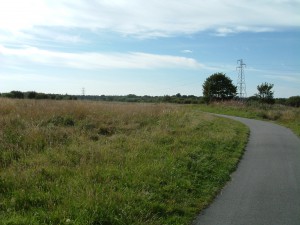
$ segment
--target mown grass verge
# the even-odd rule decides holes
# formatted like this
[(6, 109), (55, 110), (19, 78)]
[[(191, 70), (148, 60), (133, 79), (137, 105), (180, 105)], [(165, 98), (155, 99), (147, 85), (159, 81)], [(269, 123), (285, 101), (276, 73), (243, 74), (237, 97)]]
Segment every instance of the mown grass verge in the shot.
[(258, 119), (271, 121), (287, 127), (291, 129), (294, 133), (300, 136), (300, 108), (291, 107), (287, 106), (279, 105), (272, 105), (248, 103), (238, 102), (233, 101), (229, 102), (224, 102), (214, 103), (207, 105), (201, 105), (200, 108), (202, 111), (214, 113), (230, 115), (237, 116), (254, 119)]
[(247, 138), (248, 129), (239, 123), (201, 113), (189, 107), (159, 104), (119, 104), (75, 101), (41, 101), (0, 99), (0, 224), (79, 224), (117, 224), (151, 224), (155, 225), (168, 224), (190, 224), (196, 214), (208, 204), (228, 180), (242, 154)]

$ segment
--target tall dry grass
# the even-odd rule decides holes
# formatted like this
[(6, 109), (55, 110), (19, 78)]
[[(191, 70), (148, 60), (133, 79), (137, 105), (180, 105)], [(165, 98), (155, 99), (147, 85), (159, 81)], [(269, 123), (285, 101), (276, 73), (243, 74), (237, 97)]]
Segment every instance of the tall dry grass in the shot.
[(212, 112), (217, 113), (238, 116), (249, 118), (258, 119), (269, 120), (285, 126), (293, 130), (294, 133), (300, 136), (300, 108), (291, 107), (282, 105), (273, 105), (254, 103), (249, 103), (233, 101), (227, 102), (218, 102), (208, 105), (201, 105), (200, 108), (204, 111)]
[(0, 220), (2, 224), (152, 224), (189, 224), (199, 211), (207, 205), (229, 178), (229, 173), (233, 171), (242, 153), (247, 137), (247, 129), (238, 123), (204, 114), (190, 108), (163, 104), (129, 104), (80, 101), (20, 100), (0, 99)]

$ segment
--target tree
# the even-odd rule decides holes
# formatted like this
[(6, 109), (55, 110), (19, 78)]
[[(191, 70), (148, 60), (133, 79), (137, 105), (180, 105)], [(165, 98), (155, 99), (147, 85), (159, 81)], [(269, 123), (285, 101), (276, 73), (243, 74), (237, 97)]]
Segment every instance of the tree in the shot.
[(300, 107), (300, 96), (294, 96), (290, 97), (287, 101), (287, 104), (290, 106), (296, 107)]
[(274, 92), (271, 90), (274, 86), (274, 84), (270, 84), (266, 82), (259, 85), (257, 87), (258, 93), (256, 95), (260, 101), (260, 102), (270, 104), (274, 104), (275, 102), (274, 97), (273, 99)]
[(27, 94), (27, 98), (31, 99), (35, 99), (38, 94), (39, 93), (37, 93), (34, 91), (29, 91)]
[(236, 96), (237, 92), (237, 87), (232, 84), (232, 80), (222, 73), (216, 73), (211, 75), (211, 76), (207, 78), (203, 85), (203, 95), (206, 102), (208, 102), (217, 100), (229, 100)]
[(23, 99), (24, 97), (24, 93), (20, 91), (11, 91), (10, 93), (12, 98), (14, 98)]

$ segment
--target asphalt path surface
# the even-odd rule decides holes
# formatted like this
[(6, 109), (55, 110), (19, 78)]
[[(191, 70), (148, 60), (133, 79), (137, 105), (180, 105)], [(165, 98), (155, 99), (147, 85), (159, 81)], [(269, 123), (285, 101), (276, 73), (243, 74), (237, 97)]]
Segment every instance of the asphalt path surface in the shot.
[(250, 135), (246, 150), (244, 155), (238, 166), (237, 171), (232, 174), (231, 180), (224, 188), (211, 205), (200, 214), (193, 224), (196, 225), (300, 225), (300, 139), (287, 128), (267, 122), (228, 116), (224, 116), (241, 122), (247, 125), (250, 129)]

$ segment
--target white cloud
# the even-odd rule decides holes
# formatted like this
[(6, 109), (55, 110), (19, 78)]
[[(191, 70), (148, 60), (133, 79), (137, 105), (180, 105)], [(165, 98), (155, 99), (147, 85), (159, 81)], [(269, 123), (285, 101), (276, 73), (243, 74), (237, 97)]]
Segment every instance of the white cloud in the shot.
[(31, 81), (52, 82), (66, 82), (66, 80), (65, 79), (51, 76), (49, 76), (38, 74), (24, 73), (20, 74), (4, 73), (0, 73), (0, 80), (3, 81), (14, 81), (18, 82)]
[(281, 81), (289, 82), (294, 83), (300, 83), (300, 78), (298, 70), (292, 71), (291, 72), (289, 68), (279, 67), (276, 68), (278, 69), (259, 69), (252, 67), (248, 67), (247, 70), (253, 73), (258, 74), (263, 77), (270, 79)]
[(46, 23), (45, 19), (50, 14), (52, 10), (48, 6), (47, 1), (33, 0), (28, 0), (24, 1), (20, 0), (0, 0), (0, 29), (8, 30), (14, 32), (18, 31), (22, 29), (31, 28), (36, 25)]
[(203, 67), (204, 66), (192, 58), (182, 57), (167, 55), (160, 55), (137, 52), (123, 53), (98, 53), (94, 52), (72, 53), (68, 53), (55, 51), (43, 50), (34, 47), (14, 48), (8, 48), (0, 45), (0, 59), (2, 56), (6, 66), (13, 65), (16, 63), (26, 65), (30, 63), (47, 66), (60, 67), (84, 69), (146, 69), (169, 68), (190, 68), (190, 69)]
[(75, 44), (82, 43), (86, 43), (87, 41), (81, 38), (80, 34), (75, 34), (73, 35), (69, 33), (63, 33), (61, 30), (61, 32), (56, 29), (47, 29), (39, 27), (37, 28), (33, 28), (27, 35), (26, 33), (27, 37), (28, 40), (32, 39), (41, 40), (45, 39), (47, 40), (50, 36), (52, 42), (67, 43), (71, 43)]
[(276, 80), (284, 81), (288, 82), (299, 83), (300, 85), (300, 79), (299, 74), (293, 74), (289, 75), (264, 75), (264, 77)]
[(182, 50), (182, 53), (193, 53), (193, 51), (191, 50), (185, 49), (187, 50)]
[(77, 0), (62, 0), (58, 1), (46, 0), (0, 0), (0, 28), (12, 32), (16, 32), (30, 29), (37, 26), (83, 28), (97, 30), (107, 30), (120, 33), (124, 35), (131, 35), (141, 37), (155, 37), (182, 34), (189, 34), (205, 30), (211, 30), (220, 35), (224, 35), (232, 33), (245, 31), (258, 32), (273, 30), (289, 27), (299, 27), (300, 15), (298, 12), (300, 5), (300, 0), (268, 0), (254, 1), (242, 0), (238, 1), (234, 0), (214, 0), (210, 1), (206, 0), (185, 0), (187, 1), (159, 0), (146, 1), (138, 0), (95, 0), (91, 1)]
[(216, 29), (215, 34), (218, 36), (226, 36), (232, 34), (243, 32), (254, 32), (258, 33), (263, 32), (270, 32), (275, 31), (275, 28), (269, 27), (251, 27), (241, 26), (237, 26), (235, 27), (221, 27)]

